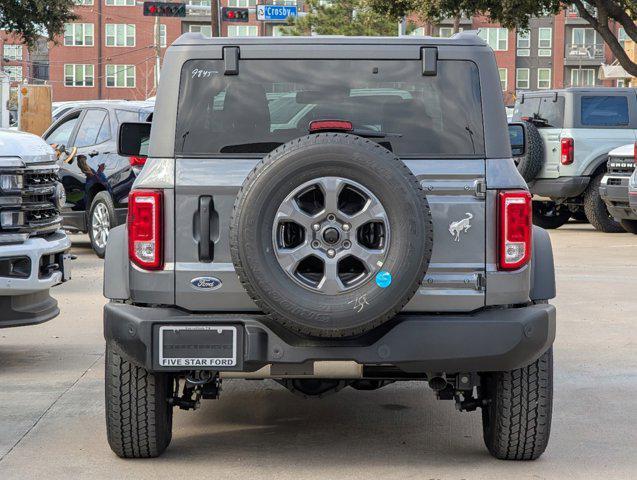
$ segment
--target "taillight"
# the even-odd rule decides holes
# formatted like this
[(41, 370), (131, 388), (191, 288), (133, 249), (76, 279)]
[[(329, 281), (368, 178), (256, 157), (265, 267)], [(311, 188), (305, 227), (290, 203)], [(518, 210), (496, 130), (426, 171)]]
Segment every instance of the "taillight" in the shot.
[(562, 165), (569, 165), (573, 163), (574, 159), (574, 140), (571, 138), (561, 138), (561, 156), (560, 160)]
[(163, 225), (162, 201), (163, 195), (161, 191), (151, 190), (134, 190), (129, 194), (128, 211), (128, 235), (129, 259), (135, 264), (144, 269), (151, 270), (157, 270), (163, 268), (162, 223)]
[(324, 131), (339, 131), (348, 132), (353, 130), (353, 126), (352, 122), (341, 120), (317, 120), (310, 122), (309, 127), (310, 133), (314, 133)]
[(532, 206), (531, 195), (526, 191), (504, 191), (499, 193), (499, 270), (512, 270), (517, 269), (528, 263), (531, 255), (532, 225)]
[(634, 164), (637, 165), (637, 142), (635, 142), (634, 145), (634, 149), (633, 156)]
[(129, 157), (130, 166), (135, 167), (143, 167), (146, 162), (147, 158), (148, 157), (136, 156)]

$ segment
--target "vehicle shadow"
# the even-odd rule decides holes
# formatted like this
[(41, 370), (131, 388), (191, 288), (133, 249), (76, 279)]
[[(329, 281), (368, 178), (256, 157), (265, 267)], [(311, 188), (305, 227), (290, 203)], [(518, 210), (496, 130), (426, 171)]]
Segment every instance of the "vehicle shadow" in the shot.
[(348, 388), (334, 395), (321, 399), (306, 399), (293, 395), (272, 382), (257, 390), (255, 382), (243, 382), (241, 389), (224, 392), (220, 400), (203, 402), (201, 410), (195, 413), (177, 412), (172, 444), (161, 459), (171, 462), (208, 462), (212, 451), (226, 466), (236, 462), (259, 462), (265, 467), (294, 463), (294, 458), (298, 458), (298, 467), (305, 469), (359, 465), (368, 467), (398, 465), (448, 465), (455, 457), (467, 462), (478, 460), (492, 461), (483, 445), (479, 410), (471, 414), (455, 412), (453, 402), (435, 400), (433, 392), (420, 383), (413, 382), (400, 385), (391, 385), (379, 391), (363, 392)]

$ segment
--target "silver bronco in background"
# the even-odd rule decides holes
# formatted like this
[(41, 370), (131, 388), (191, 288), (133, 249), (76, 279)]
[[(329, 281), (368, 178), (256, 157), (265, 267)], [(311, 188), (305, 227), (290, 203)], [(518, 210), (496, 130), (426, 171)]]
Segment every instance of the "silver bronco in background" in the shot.
[(610, 151), (625, 144), (635, 143), (637, 132), (637, 92), (634, 88), (576, 87), (556, 90), (544, 90), (521, 94), (516, 101), (512, 122), (522, 122), (526, 147), (524, 154), (514, 153), (516, 163), (533, 196), (533, 215), (535, 224), (547, 229), (558, 228), (563, 225), (571, 218), (581, 221), (588, 221), (597, 230), (605, 232), (623, 232), (624, 228), (613, 218), (600, 194), (600, 186), (607, 171), (607, 159)]
[(70, 241), (61, 229), (60, 209), (64, 202), (64, 190), (58, 181), (55, 151), (38, 136), (13, 130), (0, 130), (0, 328), (35, 324), (47, 321), (58, 315), (59, 311), (56, 300), (49, 295), (50, 288), (70, 279)]
[(106, 417), (109, 446), (121, 457), (158, 456), (170, 445), (174, 408), (195, 409), (202, 399), (218, 398), (225, 378), (273, 379), (297, 395), (317, 397), (346, 388), (373, 390), (397, 381), (426, 381), (440, 399), (454, 400), (460, 411), (482, 410), (485, 446), (497, 459), (528, 460), (540, 457), (548, 444), (552, 405), (552, 350), (557, 314), (548, 301), (556, 295), (552, 251), (547, 232), (531, 224), (531, 196), (512, 159), (497, 68), (492, 50), (473, 33), (448, 38), (209, 38), (186, 33), (167, 50), (152, 124), (123, 123), (119, 132), (120, 155), (138, 156), (149, 143), (148, 159), (130, 194), (128, 224), (112, 230), (106, 249), (104, 327), (106, 342)]

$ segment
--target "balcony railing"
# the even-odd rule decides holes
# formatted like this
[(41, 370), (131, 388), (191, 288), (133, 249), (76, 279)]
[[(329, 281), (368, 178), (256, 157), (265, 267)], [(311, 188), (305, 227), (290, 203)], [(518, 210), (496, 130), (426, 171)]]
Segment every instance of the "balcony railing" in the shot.
[(565, 54), (567, 60), (604, 60), (604, 44), (567, 44)]

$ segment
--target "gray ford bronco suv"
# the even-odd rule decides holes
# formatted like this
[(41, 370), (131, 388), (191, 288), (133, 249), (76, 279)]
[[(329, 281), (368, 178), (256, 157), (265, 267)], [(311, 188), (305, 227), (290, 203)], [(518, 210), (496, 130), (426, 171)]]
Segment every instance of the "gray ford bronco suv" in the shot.
[(139, 155), (148, 147), (148, 159), (130, 194), (128, 223), (111, 231), (106, 251), (104, 324), (106, 343), (106, 415), (109, 446), (121, 457), (159, 456), (170, 443), (174, 408), (196, 408), (202, 399), (218, 398), (225, 378), (272, 379), (298, 395), (315, 398), (347, 387), (370, 391), (396, 381), (426, 381), (440, 399), (454, 400), (460, 411), (482, 410), (485, 445), (496, 458), (526, 460), (538, 458), (548, 445), (552, 405), (552, 345), (555, 334), (555, 285), (551, 245), (546, 231), (532, 226), (530, 193), (513, 162), (497, 68), (492, 50), (474, 34), (460, 34), (448, 39), (414, 37), (392, 38), (311, 37), (255, 38), (209, 38), (186, 33), (167, 50), (152, 124), (126, 123), (120, 127), (120, 154)]

